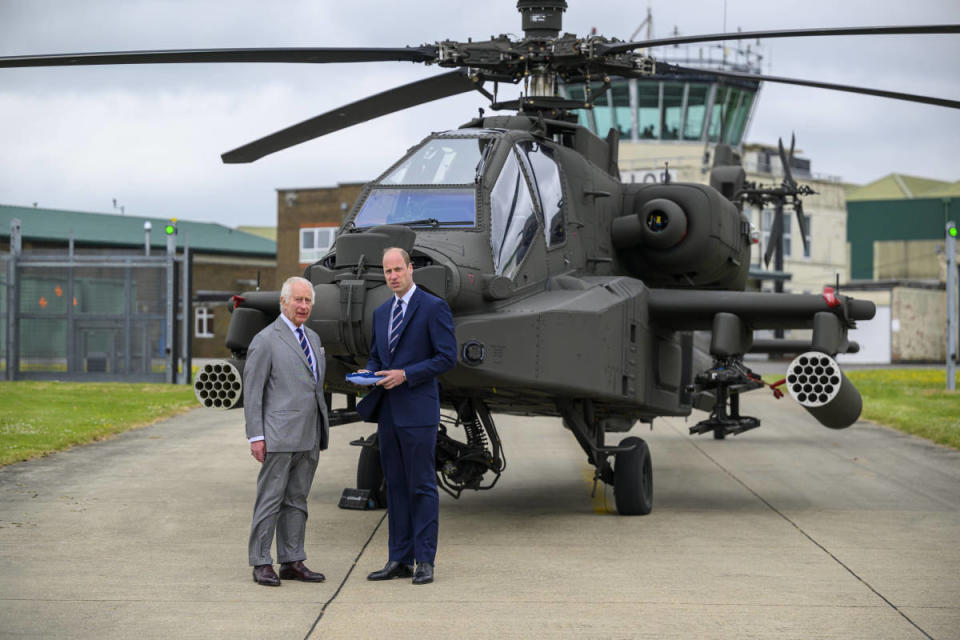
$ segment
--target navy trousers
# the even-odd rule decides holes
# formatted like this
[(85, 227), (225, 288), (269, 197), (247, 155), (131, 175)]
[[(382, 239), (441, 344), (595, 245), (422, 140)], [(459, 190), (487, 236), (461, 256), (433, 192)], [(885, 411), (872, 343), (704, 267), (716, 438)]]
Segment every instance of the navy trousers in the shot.
[(437, 436), (437, 425), (417, 427), (396, 427), (393, 420), (388, 391), (384, 394), (379, 413), (378, 438), (382, 467), (386, 481), (389, 535), (389, 560), (410, 565), (416, 561), (434, 564), (437, 546), (439, 502), (435, 471), (435, 452)]

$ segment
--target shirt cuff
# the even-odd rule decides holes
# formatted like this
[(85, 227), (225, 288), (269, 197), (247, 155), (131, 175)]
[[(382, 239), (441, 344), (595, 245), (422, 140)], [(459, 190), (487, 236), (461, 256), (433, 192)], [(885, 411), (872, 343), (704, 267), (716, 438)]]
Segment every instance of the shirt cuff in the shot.
[(266, 438), (263, 436), (255, 436), (248, 439), (249, 443), (253, 443), (258, 441), (262, 441)]

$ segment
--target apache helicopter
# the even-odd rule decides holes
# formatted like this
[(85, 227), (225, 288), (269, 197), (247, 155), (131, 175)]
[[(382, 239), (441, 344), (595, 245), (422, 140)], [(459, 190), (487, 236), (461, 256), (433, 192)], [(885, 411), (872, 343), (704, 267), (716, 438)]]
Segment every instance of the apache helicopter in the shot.
[[(366, 187), (347, 216), (332, 250), (303, 273), (314, 285), (315, 303), (309, 325), (320, 334), (327, 356), (326, 392), (347, 394), (347, 408), (331, 413), (334, 425), (354, 422), (357, 389), (344, 378), (367, 362), (373, 310), (390, 297), (379, 262), (385, 247), (402, 247), (412, 256), (415, 284), (446, 300), (453, 311), (458, 347), (458, 366), (440, 379), (442, 403), (456, 417), (445, 417), (439, 428), (436, 464), (440, 486), (452, 495), (494, 487), (507, 463), (491, 413), (560, 417), (585, 452), (597, 480), (612, 485), (620, 514), (647, 514), (652, 508), (652, 469), (649, 449), (643, 439), (629, 435), (614, 446), (606, 444), (606, 433), (622, 433), (661, 416), (688, 416), (695, 407), (710, 413), (689, 431), (723, 437), (760, 426), (760, 420), (739, 413), (739, 394), (765, 386), (742, 360), (754, 347), (753, 330), (812, 328), (811, 341), (791, 346), (804, 353), (790, 364), (785, 382), (790, 394), (826, 427), (845, 428), (860, 416), (861, 398), (833, 357), (856, 348), (847, 331), (875, 314), (874, 305), (825, 288), (823, 296), (744, 292), (750, 260), (750, 226), (742, 211), (744, 204), (773, 203), (781, 231), (784, 204), (797, 204), (806, 191), (787, 174), (781, 187), (769, 188), (747, 183), (735, 150), (717, 145), (709, 183), (626, 184), (619, 178), (617, 129), (602, 139), (577, 123), (576, 110), (589, 109), (615, 76), (633, 78), (706, 72), (656, 61), (641, 50), (669, 44), (780, 37), (958, 33), (960, 25), (818, 29), (731, 33), (629, 42), (561, 34), (565, 0), (517, 0), (524, 36), (395, 48), (228, 49), (70, 54), (0, 58), (0, 67), (201, 62), (342, 62), (413, 61), (454, 69), (341, 107), (222, 154), (225, 163), (247, 162), (343, 128), (419, 104), (475, 90), (491, 100), (491, 109), (513, 111), (511, 115), (480, 115), (454, 130), (430, 134)], [(279, 292), (252, 291), (235, 297), (227, 344), (234, 358), (203, 367), (194, 388), (205, 407), (241, 407), (243, 359), (252, 337), (279, 314)], [(956, 101), (812, 81), (711, 70), (712, 75), (825, 88), (958, 108)], [(376, 434), (359, 441), (358, 486), (383, 497)], [(582, 83), (587, 90), (583, 102), (560, 97), (559, 83)], [(496, 101), (498, 83), (524, 84), (519, 100)], [(788, 173), (791, 159), (780, 147), (781, 162)], [(694, 331), (708, 337), (697, 349)]]

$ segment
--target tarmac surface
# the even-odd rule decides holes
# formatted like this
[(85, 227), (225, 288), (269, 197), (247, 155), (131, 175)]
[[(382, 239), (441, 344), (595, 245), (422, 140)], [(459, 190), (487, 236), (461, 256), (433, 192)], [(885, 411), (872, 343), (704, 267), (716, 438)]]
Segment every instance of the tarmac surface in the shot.
[(496, 416), (509, 464), (495, 489), (454, 499), (441, 493), (440, 535), (435, 584), (415, 587), (407, 580), (373, 583), (364, 578), (387, 560), (385, 511), (349, 511), (336, 508), (342, 488), (354, 486), (358, 450), (347, 442), (372, 431), (370, 424), (334, 428), (331, 448), (323, 453), (311, 496), (307, 538), (308, 566), (327, 575), (324, 585), (285, 581), (279, 589), (254, 585), (245, 557), (257, 469), (243, 437), (242, 412), (197, 410), (108, 441), (0, 469), (0, 638), (536, 638), (960, 638), (960, 453), (863, 421), (842, 432), (823, 428), (792, 402), (758, 391), (744, 398), (741, 411), (763, 418), (762, 428), (721, 441), (686, 434), (692, 419), (657, 419), (653, 432), (640, 425), (630, 433), (647, 439), (654, 459), (654, 512), (642, 517), (615, 516), (611, 487), (591, 498), (592, 471), (571, 434), (555, 419)]

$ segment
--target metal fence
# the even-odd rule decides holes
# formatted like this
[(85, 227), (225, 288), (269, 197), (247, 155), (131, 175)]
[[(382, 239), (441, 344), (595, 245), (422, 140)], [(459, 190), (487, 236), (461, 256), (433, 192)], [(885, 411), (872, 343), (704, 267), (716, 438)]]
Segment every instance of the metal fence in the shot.
[(2, 349), (5, 380), (55, 380), (189, 383), (190, 367), (190, 249), (178, 255), (172, 241), (165, 255), (121, 254), (105, 250), (75, 252), (71, 241), (66, 251), (22, 251), (18, 220), (11, 225), (10, 255), (3, 256), (2, 307)]
[(2, 371), (3, 379), (8, 379), (7, 374), (8, 367), (7, 364), (8, 314), (7, 310), (8, 302), (8, 289), (7, 285), (9, 265), (12, 261), (11, 257), (6, 255), (0, 255), (0, 373)]

